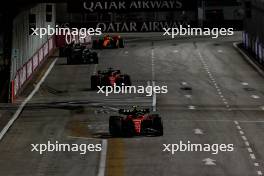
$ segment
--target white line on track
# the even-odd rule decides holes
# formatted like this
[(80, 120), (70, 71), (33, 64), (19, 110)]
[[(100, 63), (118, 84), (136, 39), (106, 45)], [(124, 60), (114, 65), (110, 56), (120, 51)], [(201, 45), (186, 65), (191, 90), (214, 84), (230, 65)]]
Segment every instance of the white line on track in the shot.
[(249, 148), (251, 147), (247, 148), (249, 153), (252, 153), (253, 152), (251, 148)]
[(196, 109), (196, 107), (194, 106), (188, 106), (188, 108), (192, 110)]
[(258, 167), (259, 165), (260, 164), (256, 162), (255, 161), (254, 166)]
[(48, 76), (55, 64), (58, 58), (56, 58), (51, 64), (48, 69), (45, 73), (41, 79), (36, 85), (34, 89), (29, 95), (21, 104), (15, 113), (10, 120), (2, 130), (0, 133), (0, 140), (2, 140), (2, 139), (7, 132), (10, 127), (12, 126), (15, 121), (19, 116), (23, 110), (25, 106), (32, 98), (39, 89), (41, 85), (45, 80), (47, 76)]
[[(156, 94), (157, 93), (153, 92), (153, 97), (152, 95), (153, 99), (152, 103), (153, 111), (155, 112), (156, 111), (156, 107), (157, 101)], [(155, 81), (153, 81), (152, 84), (153, 87), (155, 87)]]
[(256, 158), (254, 154), (250, 154), (250, 158), (253, 160), (257, 159)]
[(94, 76), (97, 72), (98, 64), (95, 64), (93, 72)]
[[(256, 160), (256, 157), (251, 147), (250, 146), (250, 145), (246, 136), (245, 137), (243, 130), (242, 132), (240, 125), (239, 127), (239, 123), (238, 121), (234, 121), (234, 122), (236, 125), (237, 129), (238, 129), (242, 139), (243, 139), (244, 142), (246, 146), (249, 153), (249, 155), (251, 159), (252, 160)], [(259, 166), (259, 163), (255, 162), (254, 161), (254, 166), (257, 167)], [(258, 170), (256, 171), (258, 175), (262, 175), (262, 172)]]
[(244, 132), (241, 130), (238, 132), (242, 135), (244, 135)]
[(98, 172), (97, 176), (104, 176), (105, 174), (106, 165), (107, 151), (108, 144), (106, 139), (103, 139), (102, 142), (102, 150), (100, 154), (100, 158)]
[(262, 172), (263, 171), (257, 171), (258, 176), (259, 175), (263, 175)]
[[(155, 87), (155, 66), (154, 57), (155, 59), (154, 54), (154, 48), (152, 48), (151, 51), (151, 58), (152, 72), (152, 86)], [(156, 111), (156, 107), (157, 101), (156, 94), (154, 91), (152, 98), (152, 107), (154, 112)]]
[(247, 86), (250, 85), (246, 82), (245, 82), (240, 83), (244, 86)]
[(248, 148), (250, 145), (248, 141), (245, 141), (245, 144)]
[(255, 99), (259, 99), (261, 97), (257, 95), (251, 95), (251, 98)]
[(230, 109), (230, 106), (228, 102), (222, 94), (222, 92), (219, 86), (218, 85), (216, 80), (210, 70), (207, 64), (206, 63), (205, 59), (203, 58), (201, 53), (199, 50), (198, 53), (201, 63), (202, 62), (204, 69), (207, 73), (210, 80), (213, 84), (215, 89), (216, 89), (218, 95), (220, 96), (221, 100), (228, 110), (230, 111), (233, 109)]
[(246, 136), (241, 136), (241, 137), (244, 141), (248, 141)]

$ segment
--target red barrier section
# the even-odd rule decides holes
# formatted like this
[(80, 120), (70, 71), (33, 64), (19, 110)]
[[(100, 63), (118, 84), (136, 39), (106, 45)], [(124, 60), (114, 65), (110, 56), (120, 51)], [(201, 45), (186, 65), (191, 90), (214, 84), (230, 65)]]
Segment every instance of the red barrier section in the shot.
[(31, 79), (32, 76), (49, 56), (52, 54), (56, 47), (55, 40), (55, 36), (50, 37), (47, 42), (43, 44), (41, 48), (34, 54), (32, 58), (27, 61), (20, 69), (18, 69), (15, 77), (11, 82), (11, 102), (13, 103), (15, 99), (21, 89), (28, 80)]

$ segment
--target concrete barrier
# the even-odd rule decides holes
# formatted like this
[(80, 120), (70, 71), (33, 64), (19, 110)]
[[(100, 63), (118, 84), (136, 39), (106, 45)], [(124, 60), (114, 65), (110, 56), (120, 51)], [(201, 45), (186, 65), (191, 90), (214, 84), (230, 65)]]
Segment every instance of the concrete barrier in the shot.
[(54, 51), (56, 48), (55, 40), (55, 36), (53, 36), (49, 38), (35, 54), (20, 68), (18, 70), (15, 75), (16, 75), (14, 79), (11, 82), (11, 101), (13, 102), (16, 100), (15, 99), (20, 92), (26, 85), (27, 82), (31, 79), (33, 74), (38, 71), (38, 69), (45, 61)]

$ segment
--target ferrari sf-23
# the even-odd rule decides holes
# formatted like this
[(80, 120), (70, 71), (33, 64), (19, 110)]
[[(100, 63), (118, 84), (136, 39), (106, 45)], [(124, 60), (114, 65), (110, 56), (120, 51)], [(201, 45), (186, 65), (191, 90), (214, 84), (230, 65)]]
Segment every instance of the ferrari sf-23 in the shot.
[(119, 111), (119, 115), (117, 116), (110, 116), (109, 121), (109, 130), (110, 134), (114, 137), (123, 137), (142, 136), (140, 135), (147, 136), (163, 136), (163, 127), (162, 118), (157, 114), (151, 114), (149, 109), (138, 109), (137, 107), (133, 107), (133, 109), (120, 109)]
[(91, 76), (91, 89), (94, 90), (98, 89), (98, 86), (113, 86), (115, 85), (120, 86), (124, 85), (125, 86), (131, 86), (131, 80), (129, 75), (125, 74), (121, 74), (121, 71), (119, 70), (115, 70), (111, 68), (107, 69), (109, 70), (99, 71), (98, 70), (97, 74)]

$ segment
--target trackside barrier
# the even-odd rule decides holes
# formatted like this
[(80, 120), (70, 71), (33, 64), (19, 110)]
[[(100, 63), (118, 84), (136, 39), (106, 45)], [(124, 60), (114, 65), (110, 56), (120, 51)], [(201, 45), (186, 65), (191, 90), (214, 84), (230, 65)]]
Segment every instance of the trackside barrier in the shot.
[(255, 57), (255, 60), (259, 63), (264, 66), (264, 43), (261, 42), (258, 37), (253, 36), (248, 34), (247, 32), (243, 32), (242, 36), (243, 40), (243, 44), (244, 48), (251, 52)]
[(19, 93), (25, 85), (32, 77), (32, 76), (44, 62), (54, 51), (56, 48), (55, 40), (55, 36), (53, 36), (49, 38), (46, 43), (44, 43), (40, 49), (36, 52), (35, 53), (22, 67), (18, 69), (15, 75), (15, 77), (11, 82), (11, 98), (12, 104), (15, 100), (15, 99)]

